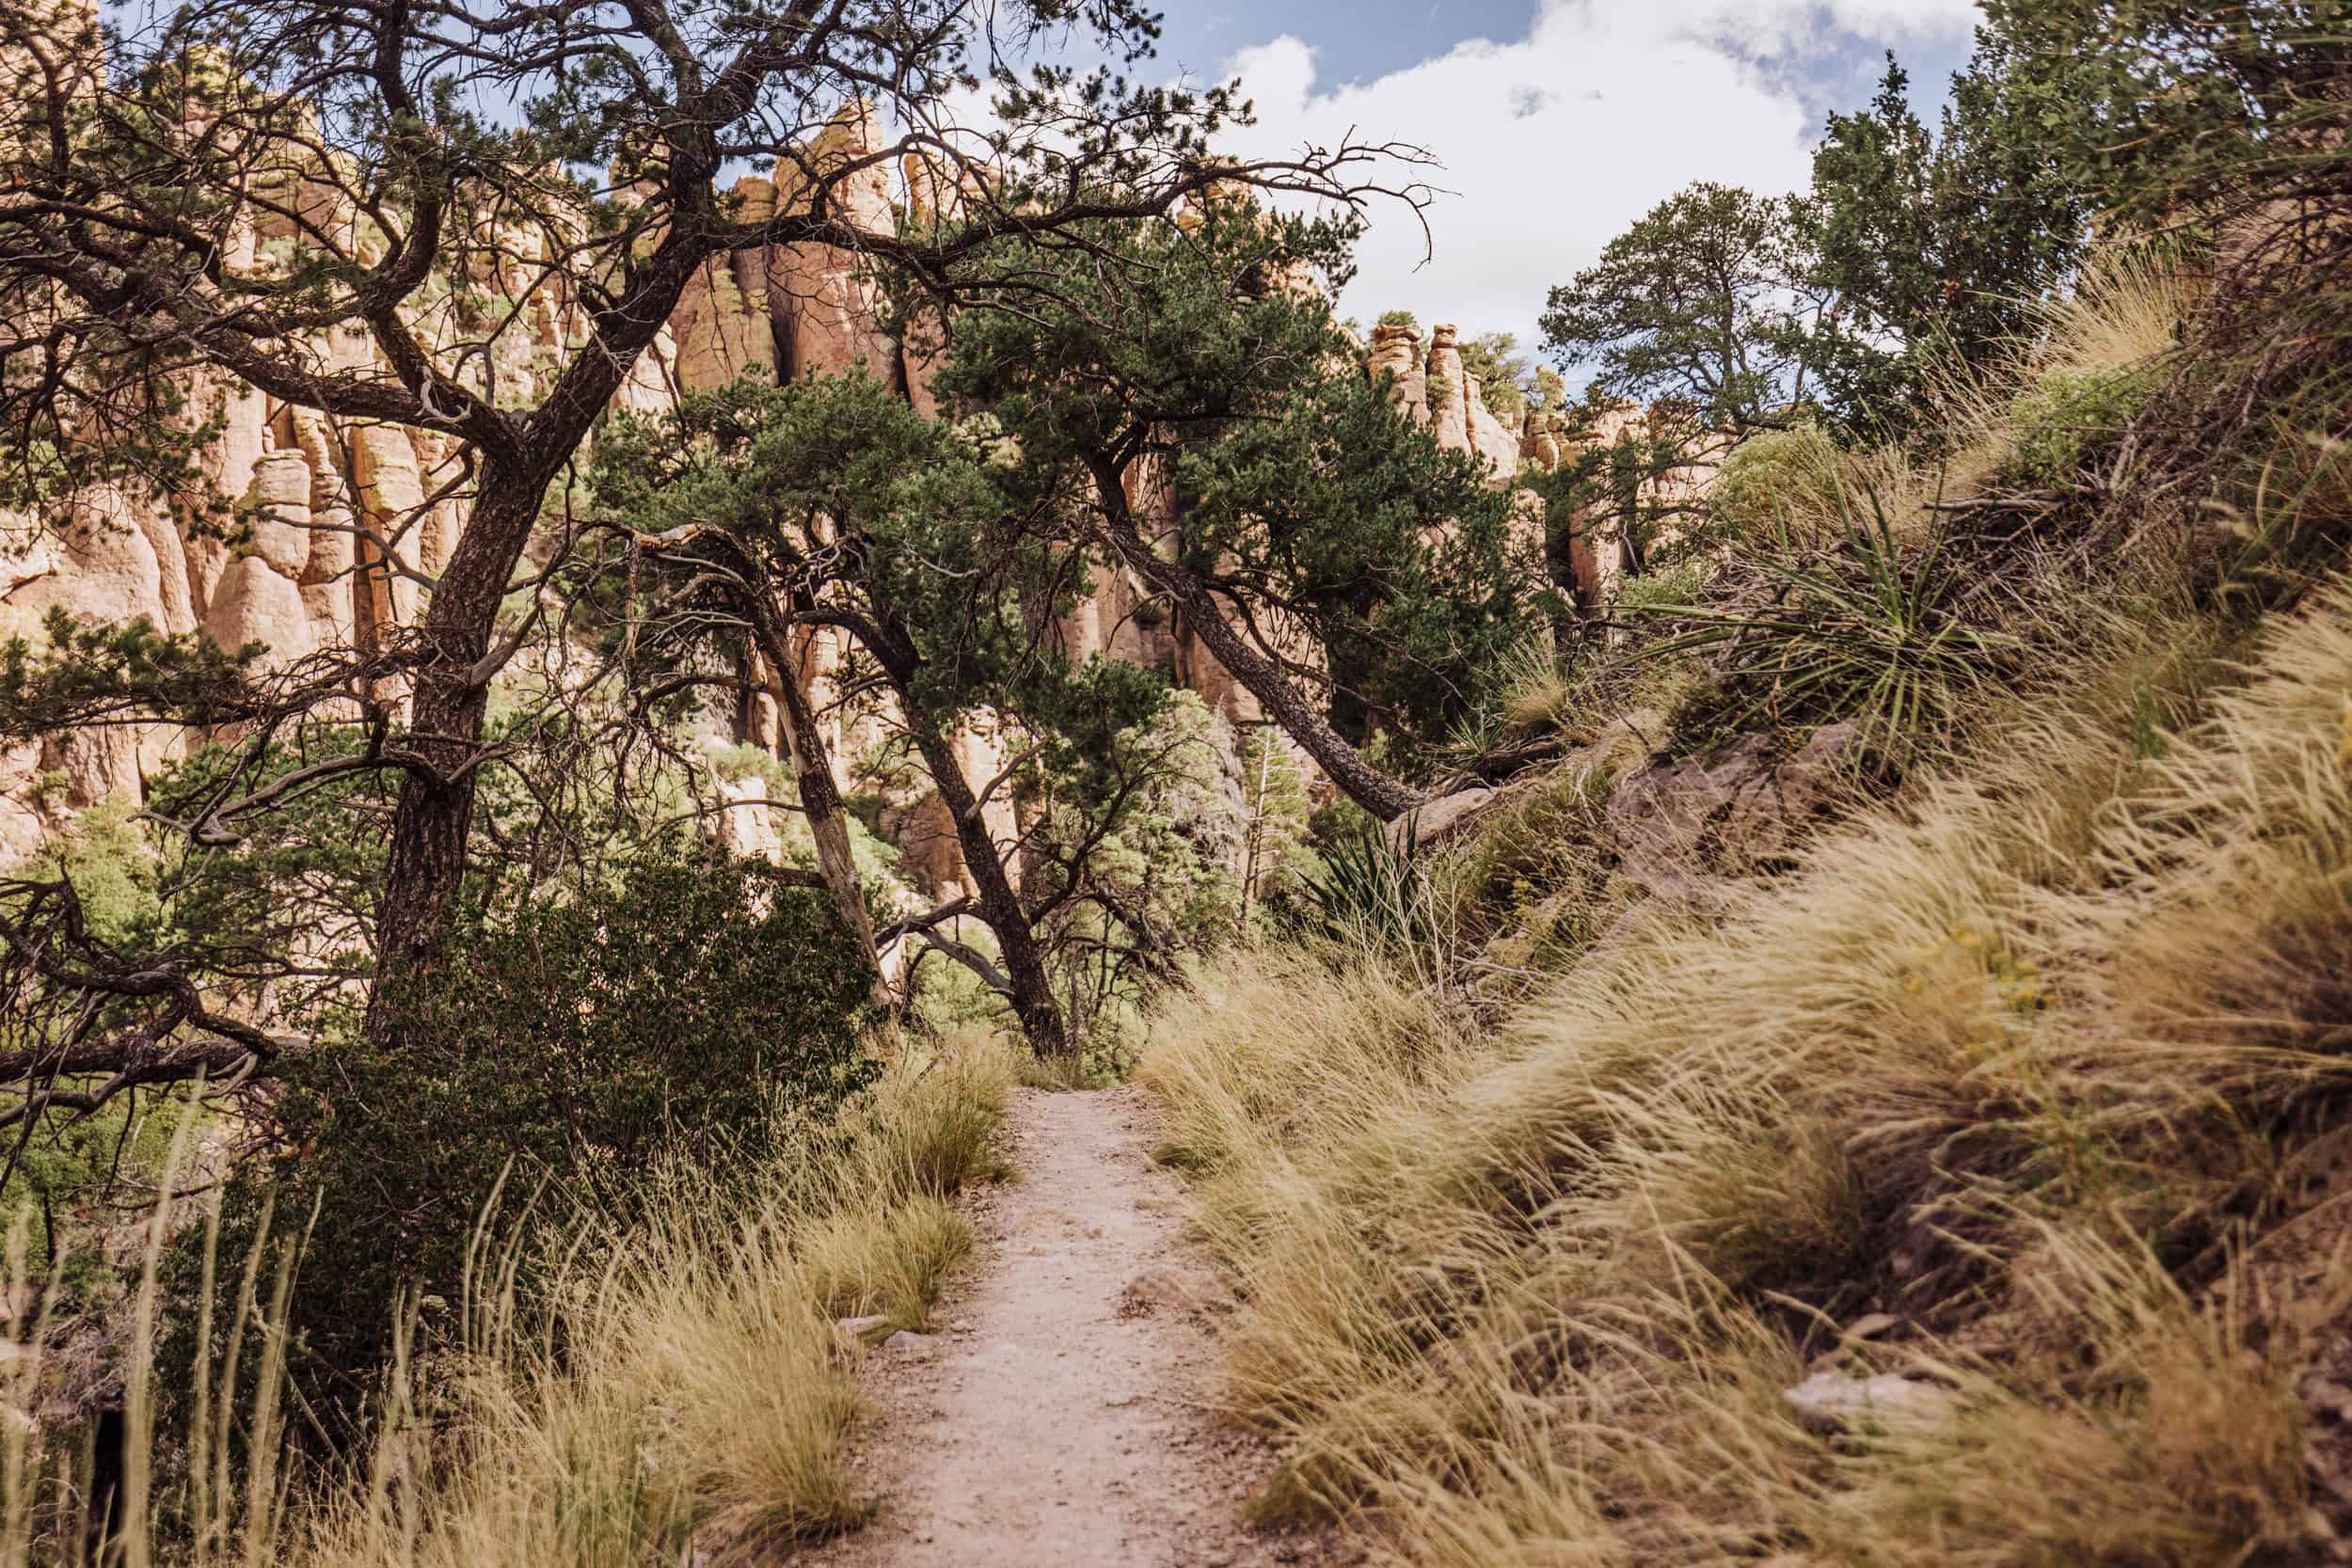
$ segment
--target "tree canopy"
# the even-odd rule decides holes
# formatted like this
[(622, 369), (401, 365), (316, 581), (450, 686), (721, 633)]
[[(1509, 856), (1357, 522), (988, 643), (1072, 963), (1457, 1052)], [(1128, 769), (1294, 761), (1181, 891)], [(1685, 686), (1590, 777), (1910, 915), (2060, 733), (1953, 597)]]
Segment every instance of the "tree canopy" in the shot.
[[(1413, 791), (1370, 767), (1354, 742), (1377, 732), (1426, 745), (1464, 710), (1497, 653), (1522, 637), (1537, 567), (1511, 529), (1512, 502), (1469, 454), (1442, 448), (1370, 380), (1315, 282), (1344, 277), (1354, 226), (1272, 216), (1241, 200), (1220, 200), (1180, 224), (1133, 228), (1104, 238), (1119, 266), (1069, 265), (1055, 275), (1057, 298), (1038, 307), (1012, 293), (983, 294), (956, 325), (954, 352), (939, 382), (944, 395), (992, 410), (1032, 469), (1075, 468), (1092, 487), (1085, 522), (1092, 541), (1172, 601), (1184, 626), (1349, 796), (1384, 816), (1411, 804)], [(1174, 498), (1172, 533), (1155, 538), (1135, 504), (1139, 486), (1164, 483)]]
[(1831, 298), (1815, 280), (1792, 228), (1790, 201), (1702, 182), (1666, 198), (1605, 246), (1597, 262), (1551, 291), (1541, 319), (1547, 350), (1564, 369), (1589, 368), (1592, 393), (1644, 402), (1668, 398), (1688, 404), (1714, 426), (1735, 430), (1771, 417), (1785, 404), (1805, 394), (1814, 331)]
[[(321, 656), (246, 715), (263, 733), (310, 717), (398, 732), (338, 765), (389, 772), (401, 782), (375, 914), (376, 958), (388, 972), (433, 961), (437, 929), (463, 888), (493, 685), (548, 624), (534, 536), (561, 562), (578, 535), (546, 505), (706, 262), (759, 246), (824, 245), (893, 274), (937, 310), (985, 281), (1009, 243), (1025, 267), (1221, 184), (1258, 185), (1353, 205), (1405, 183), (1414, 150), (1350, 143), (1270, 161), (1212, 159), (1210, 138), (1242, 110), (1232, 87), (1165, 88), (1120, 73), (1150, 52), (1157, 23), (1133, 0), (638, 0), (532, 8), (365, 5), (354, 0), (201, 0), (144, 26), (106, 30), (74, 8), (12, 8), (0, 24), (9, 92), (0, 98), (0, 421), (8, 433), (8, 498), (61, 515), (92, 485), (127, 486), (191, 519), (222, 518), (200, 459), (231, 388), (350, 426), (403, 426), (448, 448), (444, 476), (408, 516), (346, 522), (384, 571), (402, 532), (437, 509), (462, 517), (437, 573), (401, 569), (428, 591), (415, 626)], [(912, 158), (951, 199), (907, 224), (856, 192)], [(150, 680), (126, 694), (146, 717), (183, 722), (217, 717), (219, 681), (202, 683), (202, 710), (180, 703), (188, 680)], [(1019, 65), (1028, 42), (1074, 31), (1116, 66)], [(782, 167), (771, 210), (718, 186), (724, 170), (771, 160)], [(129, 665), (200, 669), (184, 651), (141, 648)], [(398, 723), (374, 696), (388, 678), (406, 692)], [(958, 104), (993, 93), (988, 124), (967, 125)], [(224, 801), (222, 815), (250, 816), (268, 801)]]
[(1834, 417), (1851, 428), (1893, 435), (1916, 430), (1929, 412), (1928, 366), (1979, 367), (2013, 349), (2030, 328), (2036, 304), (2061, 282), (2088, 242), (2092, 193), (2066, 150), (2063, 123), (2079, 114), (2067, 69), (2027, 56), (2005, 35), (1987, 31), (1967, 69), (1955, 75), (1939, 133), (1931, 133), (1908, 103), (1909, 76), (1890, 55), (1880, 90), (1863, 111), (1832, 115), (1815, 157), (1810, 198), (1790, 210), (1811, 282), (1836, 303), (1820, 323), (1815, 357), (1818, 396)]

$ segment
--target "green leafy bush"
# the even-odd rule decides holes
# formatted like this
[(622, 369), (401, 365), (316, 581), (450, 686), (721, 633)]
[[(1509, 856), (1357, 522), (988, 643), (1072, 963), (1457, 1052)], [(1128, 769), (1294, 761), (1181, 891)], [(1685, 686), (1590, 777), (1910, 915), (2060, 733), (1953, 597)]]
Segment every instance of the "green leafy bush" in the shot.
[(721, 778), (737, 784), (757, 776), (767, 784), (770, 798), (780, 801), (792, 800), (794, 787), (788, 768), (775, 753), (755, 743), (743, 742), (712, 752), (708, 759), (714, 770)]
[(1461, 341), (1458, 348), (1466, 373), (1477, 379), (1483, 404), (1507, 425), (1518, 425), (1527, 413), (1530, 392), (1534, 385), (1534, 372), (1523, 356), (1518, 354), (1516, 337), (1508, 332), (1487, 332)]
[(44, 857), (56, 873), (71, 880), (91, 931), (103, 940), (119, 944), (135, 941), (156, 928), (163, 918), (159, 888), (164, 863), (138, 827), (136, 804), (119, 795), (82, 813)]
[(1615, 590), (1615, 605), (1621, 611), (1636, 614), (1645, 613), (1656, 607), (1692, 604), (1708, 585), (1706, 566), (1695, 561), (1683, 561), (1636, 576), (1619, 578)]
[(1726, 456), (1708, 496), (1709, 521), (1718, 534), (1736, 541), (1759, 542), (1774, 538), (1784, 531), (1803, 534), (1825, 519), (1835, 521), (1841, 464), (1837, 447), (1820, 428), (1806, 421), (1782, 429), (1762, 431), (1743, 441)]
[(1322, 863), (1309, 844), (1312, 804), (1304, 769), (1293, 749), (1263, 726), (1244, 733), (1239, 757), (1243, 812), (1244, 899), (1257, 901), (1248, 911), (1253, 922), (1245, 934), (1250, 940), (1278, 933), (1264, 911), (1269, 901), (1280, 909), (1303, 892), (1304, 879), (1321, 868)]
[(716, 1170), (766, 1168), (794, 1116), (821, 1114), (870, 1081), (877, 1069), (859, 1045), (868, 985), (852, 942), (821, 893), (779, 884), (771, 867), (670, 841), (641, 850), (570, 897), (525, 895), (454, 920), (434, 962), (382, 1000), (393, 1022), (380, 1040), (346, 1039), (294, 1068), (272, 1119), (273, 1178), (241, 1175), (230, 1207), (249, 1227), (269, 1196), (281, 1215), (315, 1212), (295, 1318), (327, 1396), (358, 1394), (389, 1341), (390, 1306), (405, 1287), (454, 1298), (480, 1209), (504, 1175), (511, 1202), (536, 1192), (544, 1208), (632, 1217), (648, 1174), (681, 1159)]
[(2071, 483), (2089, 460), (2115, 442), (2142, 405), (2148, 391), (2148, 377), (2140, 368), (2127, 365), (2050, 370), (2019, 392), (2011, 406), (2012, 441), (2008, 468), (2012, 477), (2026, 483), (2044, 485)]
[(118, 1218), (108, 1200), (119, 1197), (123, 1181), (152, 1184), (159, 1180), (174, 1133), (192, 1114), (184, 1100), (166, 1091), (111, 1101), (54, 1134), (24, 1142), (0, 1193), (0, 1227), (24, 1223), (27, 1278), (38, 1282), (52, 1269), (41, 1307), (54, 1323), (113, 1306), (123, 1291), (121, 1275), (93, 1242), (93, 1234)]

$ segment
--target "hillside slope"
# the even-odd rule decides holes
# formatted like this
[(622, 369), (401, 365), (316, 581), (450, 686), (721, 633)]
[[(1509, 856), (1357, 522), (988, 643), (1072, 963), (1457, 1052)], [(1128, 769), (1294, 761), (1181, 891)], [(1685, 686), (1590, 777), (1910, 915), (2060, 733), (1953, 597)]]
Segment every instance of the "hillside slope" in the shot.
[[(1335, 940), (1232, 975), (1168, 1026), (1143, 1065), (1176, 1129), (1163, 1157), (1199, 1171), (1208, 1230), (1248, 1307), (1229, 1369), (1248, 1416), (1282, 1446), (1254, 1507), (1266, 1517), (1341, 1517), (1394, 1560), (1425, 1565), (1714, 1562), (1957, 1564), (2334, 1561), (2352, 1543), (2352, 584), (2342, 577), (2343, 403), (2306, 361), (2309, 402), (2273, 380), (2265, 435), (2239, 428), (2197, 451), (2130, 455), (2153, 417), (2131, 416), (2065, 448), (2084, 500), (2019, 509), (2019, 455), (2064, 377), (2127, 372), (2169, 419), (2219, 402), (2241, 362), (2176, 353), (2144, 288), (2088, 292), (2070, 323), (1956, 436), (1952, 491), (1831, 464), (1879, 517), (1795, 565), (1716, 566), (1712, 612), (1756, 630), (1654, 646), (1640, 697), (1669, 694), (1486, 812), (1461, 838), (1397, 868), (1390, 901), (1369, 900)], [(1724, 718), (1763, 679), (1775, 701), (1802, 659), (1874, 657), (1849, 632), (1932, 598), (1974, 639), (1947, 669), (1913, 645), (1906, 673), (1931, 699), (1888, 714), (1772, 709), (1791, 721), (1726, 737)], [(1842, 622), (1831, 595), (1883, 571), (1902, 591)], [(1975, 498), (1964, 536), (1920, 495)]]

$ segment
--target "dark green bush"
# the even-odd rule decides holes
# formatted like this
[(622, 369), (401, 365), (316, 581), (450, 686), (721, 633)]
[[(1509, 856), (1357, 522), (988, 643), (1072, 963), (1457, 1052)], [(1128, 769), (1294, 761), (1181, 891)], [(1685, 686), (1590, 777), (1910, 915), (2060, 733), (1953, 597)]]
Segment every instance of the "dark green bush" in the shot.
[(1785, 429), (1762, 430), (1744, 440), (1725, 457), (1708, 498), (1708, 524), (1717, 537), (1739, 544), (1768, 546), (1785, 532), (1805, 538), (1836, 519), (1843, 456), (1831, 437), (1816, 424), (1801, 422)]
[(267, 1192), (283, 1218), (315, 1212), (294, 1307), (315, 1398), (347, 1410), (369, 1387), (404, 1291), (455, 1301), (478, 1214), (504, 1173), (508, 1216), (535, 1193), (537, 1212), (569, 1218), (583, 1210), (626, 1221), (656, 1168), (681, 1159), (709, 1166), (717, 1202), (731, 1172), (756, 1178), (781, 1150), (793, 1113), (822, 1113), (871, 1080), (877, 1066), (860, 1050), (868, 979), (824, 895), (781, 884), (771, 867), (672, 843), (638, 852), (588, 889), (561, 898), (527, 895), (454, 920), (433, 964), (381, 1001), (393, 1010), (382, 1045), (346, 1039), (294, 1069), (275, 1110), (269, 1174), (240, 1177), (230, 1206), (246, 1235)]
[(1400, 836), (1376, 826), (1336, 840), (1325, 849), (1326, 875), (1304, 879), (1305, 899), (1313, 911), (1315, 933), (1332, 941), (1373, 945), (1391, 954), (1413, 954), (1426, 949), (1435, 937), (1434, 911), (1428, 880), (1421, 865), (1417, 821), (1408, 818)]
[(1787, 553), (1736, 550), (1726, 569), (1732, 583), (1724, 604), (1632, 606), (1674, 633), (1643, 646), (1640, 657), (1653, 660), (1694, 654), (1704, 661), (1704, 679), (1678, 708), (1673, 721), (1678, 739), (1691, 750), (1745, 730), (1796, 731), (1845, 720), (1856, 721), (1870, 749), (1894, 757), (1923, 742), (1945, 740), (1964, 710), (2014, 662), (2022, 646), (2017, 638), (1968, 613), (1971, 576), (1962, 553), (1939, 534), (1909, 546), (1899, 542), (1879, 497), (1868, 493), (1867, 519), (1843, 503), (1844, 536), (1829, 546)]

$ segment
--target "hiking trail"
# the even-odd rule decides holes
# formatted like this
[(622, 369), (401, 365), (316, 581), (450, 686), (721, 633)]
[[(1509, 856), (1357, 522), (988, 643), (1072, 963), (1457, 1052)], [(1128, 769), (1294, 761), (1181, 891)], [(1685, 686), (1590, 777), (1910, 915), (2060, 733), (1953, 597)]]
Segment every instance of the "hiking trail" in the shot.
[(1240, 1503), (1265, 1465), (1263, 1446), (1220, 1414), (1216, 1333), (1229, 1302), (1185, 1229), (1183, 1190), (1149, 1158), (1158, 1126), (1156, 1106), (1133, 1086), (1093, 1091), (1013, 1090), (1003, 1138), (1012, 1179), (978, 1191), (967, 1203), (977, 1245), (919, 1343), (867, 1351), (863, 1376), (876, 1416), (858, 1435), (858, 1457), (881, 1498), (881, 1513), (865, 1529), (791, 1556), (792, 1568), (1241, 1568), (1340, 1562), (1313, 1537), (1256, 1532), (1240, 1523)]

